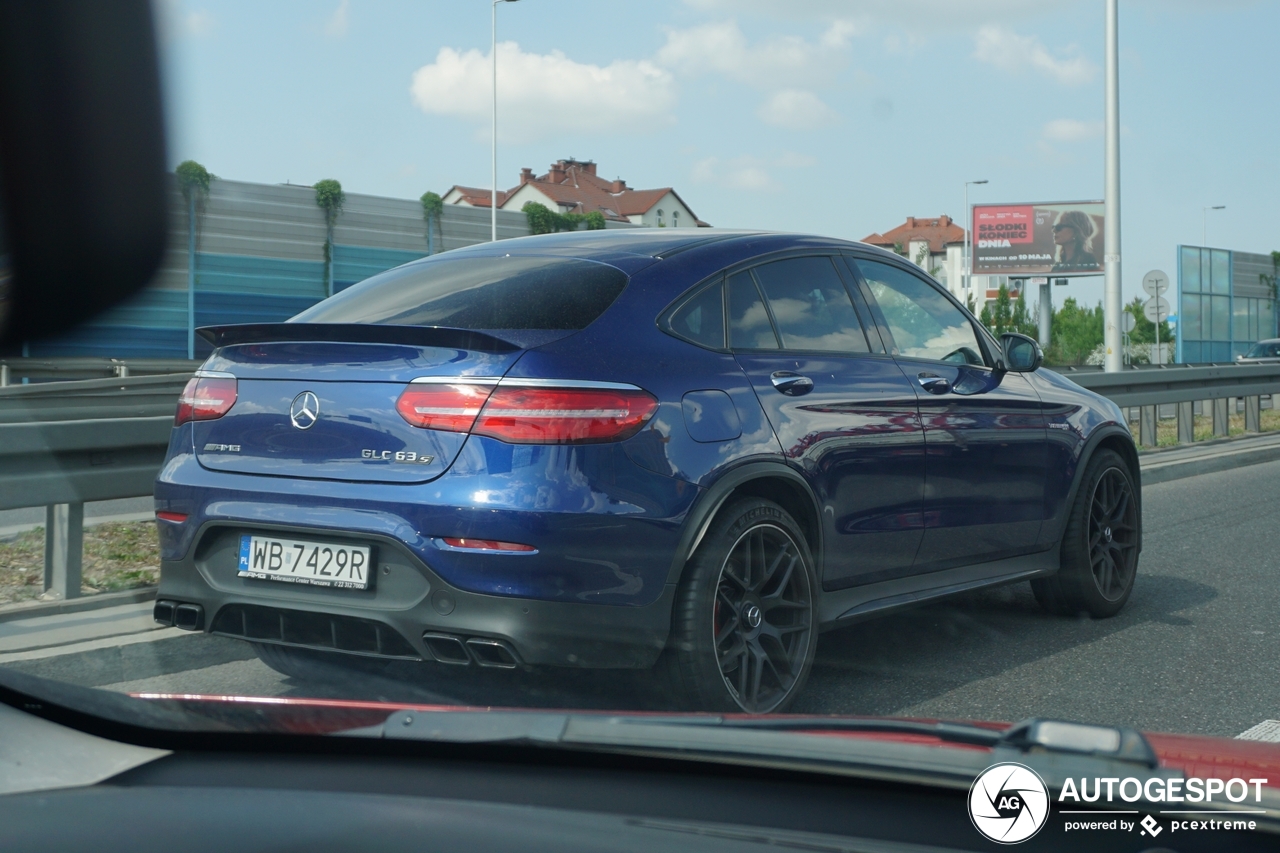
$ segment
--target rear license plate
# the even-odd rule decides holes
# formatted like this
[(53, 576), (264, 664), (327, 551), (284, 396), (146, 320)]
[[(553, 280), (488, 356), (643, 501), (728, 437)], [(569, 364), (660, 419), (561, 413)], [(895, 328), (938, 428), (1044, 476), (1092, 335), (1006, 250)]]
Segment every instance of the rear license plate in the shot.
[(239, 576), (321, 586), (354, 589), (368, 589), (371, 566), (370, 548), (351, 545), (298, 540), (244, 534), (241, 538), (238, 572)]

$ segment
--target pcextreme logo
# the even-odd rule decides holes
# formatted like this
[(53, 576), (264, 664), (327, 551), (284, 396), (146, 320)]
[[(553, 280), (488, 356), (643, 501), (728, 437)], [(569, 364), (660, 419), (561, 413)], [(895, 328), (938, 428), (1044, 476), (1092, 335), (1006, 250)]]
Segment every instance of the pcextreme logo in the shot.
[[(1058, 810), (1063, 819), (1063, 832), (1104, 831), (1134, 832), (1153, 839), (1167, 828), (1173, 833), (1208, 831), (1251, 831), (1257, 828), (1252, 814), (1263, 814), (1262, 791), (1268, 779), (1167, 778), (1067, 777), (1057, 798)], [(971, 787), (968, 802), (969, 815), (976, 829), (989, 840), (1003, 844), (1016, 844), (1034, 837), (1048, 821), (1052, 800), (1044, 780), (1032, 769), (1019, 763), (1007, 762), (990, 766), (977, 777)], [(1146, 815), (1137, 820), (1138, 811), (1123, 807), (1144, 800)], [(1182, 808), (1187, 804), (1196, 806), (1192, 809)]]
[(1005, 844), (1019, 843), (1032, 837), (1042, 828), (1048, 817), (1050, 801), (1046, 785), (1037, 773), (1024, 765), (1013, 763), (1000, 763), (992, 766), (977, 777), (971, 788), (968, 803), (970, 817), (977, 830), (990, 840)]

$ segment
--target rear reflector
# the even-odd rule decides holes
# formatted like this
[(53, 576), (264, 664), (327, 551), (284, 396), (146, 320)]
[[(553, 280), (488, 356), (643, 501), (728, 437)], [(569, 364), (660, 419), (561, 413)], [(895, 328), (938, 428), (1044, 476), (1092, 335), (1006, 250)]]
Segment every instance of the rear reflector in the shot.
[(221, 418), (230, 410), (236, 401), (238, 392), (237, 379), (232, 376), (196, 376), (189, 380), (184, 389), (178, 403), (174, 425), (179, 426), (190, 421), (211, 420)]
[(188, 514), (168, 511), (157, 511), (156, 514), (157, 519), (175, 523), (185, 523), (188, 518)]
[(481, 550), (511, 552), (533, 552), (537, 549), (529, 545), (493, 540), (465, 538), (442, 537), (442, 541), (450, 547), (455, 548), (480, 551)]
[(509, 443), (532, 444), (569, 444), (619, 441), (631, 437), (640, 429), (657, 408), (657, 400), (644, 391), (625, 389), (500, 387), (489, 398), (472, 430), (474, 434), (495, 438)]
[(397, 399), (396, 407), (399, 413), (407, 422), (416, 427), (454, 432), (468, 432), (471, 428), (494, 387), (493, 385), (466, 384), (412, 384)]

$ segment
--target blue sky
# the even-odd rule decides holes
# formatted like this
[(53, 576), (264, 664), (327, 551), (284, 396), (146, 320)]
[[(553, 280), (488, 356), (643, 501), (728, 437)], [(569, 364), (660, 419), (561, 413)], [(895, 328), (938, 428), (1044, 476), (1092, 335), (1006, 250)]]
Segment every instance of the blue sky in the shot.
[[(970, 195), (976, 203), (1102, 198), (1103, 192), (1103, 0), (523, 0), (499, 6), (499, 186), (514, 185), (522, 165), (542, 171), (557, 158), (594, 159), (603, 173), (636, 187), (673, 186), (700, 217), (716, 225), (812, 232), (854, 239), (898, 225), (906, 216), (962, 215), (964, 180), (990, 179)], [(164, 47), (173, 164), (192, 157), (224, 178), (274, 183), (339, 179), (348, 191), (412, 198), (456, 184), (489, 185), (490, 3), (481, 0), (157, 0)], [(1247, 251), (1280, 250), (1280, 110), (1280, 75), (1275, 70), (1280, 3), (1236, 0), (1120, 0), (1123, 258), (1125, 300), (1140, 293), (1141, 275), (1156, 267), (1174, 274), (1174, 246), (1201, 241), (1202, 207), (1224, 203), (1228, 209), (1209, 213), (1209, 244)], [(1101, 278), (1078, 281), (1054, 293), (1095, 301), (1101, 297)]]

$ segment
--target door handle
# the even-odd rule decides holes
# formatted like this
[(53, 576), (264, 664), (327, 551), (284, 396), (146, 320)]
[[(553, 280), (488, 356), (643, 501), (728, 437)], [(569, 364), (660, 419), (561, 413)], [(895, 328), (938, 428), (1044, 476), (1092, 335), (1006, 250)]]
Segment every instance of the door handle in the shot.
[(778, 371), (771, 374), (770, 379), (772, 384), (780, 393), (790, 396), (801, 396), (810, 392), (813, 388), (813, 382), (810, 378), (797, 374), (785, 371)]
[(920, 373), (917, 378), (920, 385), (927, 391), (933, 394), (940, 395), (948, 393), (951, 389), (950, 383), (946, 378), (930, 373)]

